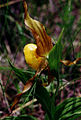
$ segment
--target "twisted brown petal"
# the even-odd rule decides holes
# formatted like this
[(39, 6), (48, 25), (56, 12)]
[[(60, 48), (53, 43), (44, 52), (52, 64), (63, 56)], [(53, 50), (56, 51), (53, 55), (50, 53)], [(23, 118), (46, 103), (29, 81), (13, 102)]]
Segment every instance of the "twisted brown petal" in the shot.
[(27, 9), (27, 5), (25, 1), (24, 2), (24, 7), (25, 11), (24, 20), (25, 24), (29, 29), (32, 33), (36, 41), (37, 45), (37, 54), (40, 56), (46, 56), (49, 52), (53, 46), (51, 40), (51, 39), (47, 34), (45, 30), (45, 28), (40, 22), (33, 19), (29, 16)]
[(65, 65), (70, 66), (76, 64), (79, 60), (80, 62), (81, 58), (78, 58), (72, 62), (68, 60), (60, 60), (62, 61), (59, 61)]

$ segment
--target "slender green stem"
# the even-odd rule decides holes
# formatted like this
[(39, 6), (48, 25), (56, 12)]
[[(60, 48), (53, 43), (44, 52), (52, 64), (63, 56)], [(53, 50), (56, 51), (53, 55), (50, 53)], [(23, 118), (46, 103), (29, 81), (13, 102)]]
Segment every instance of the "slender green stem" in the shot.
[(57, 95), (59, 87), (59, 75), (58, 73), (56, 78), (57, 80), (57, 88), (56, 86), (55, 97)]

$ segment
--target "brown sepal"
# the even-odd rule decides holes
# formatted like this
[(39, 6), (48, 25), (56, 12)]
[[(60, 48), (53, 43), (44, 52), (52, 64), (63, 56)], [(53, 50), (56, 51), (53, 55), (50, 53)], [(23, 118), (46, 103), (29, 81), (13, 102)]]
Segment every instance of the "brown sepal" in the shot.
[(71, 66), (72, 65), (77, 64), (77, 62), (81, 60), (81, 58), (77, 58), (77, 59), (72, 62), (73, 61), (65, 60), (61, 60), (60, 62), (67, 66)]

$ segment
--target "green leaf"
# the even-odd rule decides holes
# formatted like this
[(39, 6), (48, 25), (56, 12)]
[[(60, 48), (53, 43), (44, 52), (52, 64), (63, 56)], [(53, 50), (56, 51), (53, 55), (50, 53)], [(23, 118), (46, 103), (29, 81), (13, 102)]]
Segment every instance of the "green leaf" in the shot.
[(18, 22), (16, 22), (16, 25), (20, 34), (21, 33), (23, 32), (22, 28)]
[(49, 118), (47, 114), (46, 113), (45, 118), (44, 120), (49, 120)]
[(46, 112), (49, 117), (50, 120), (53, 120), (52, 116), (51, 107), (51, 96), (50, 98), (49, 94), (45, 88), (39, 84), (36, 85), (35, 95), (36, 97), (42, 105), (43, 108)]
[(59, 38), (57, 42), (52, 49), (49, 54), (49, 60), (48, 58), (50, 69), (52, 70), (56, 70), (54, 71), (58, 72), (60, 59), (61, 59), (62, 51), (62, 47), (61, 40), (63, 35), (64, 29), (65, 28), (63, 28), (59, 36)]
[(12, 69), (15, 73), (18, 78), (25, 84), (29, 78), (31, 78), (32, 73), (34, 76), (34, 72), (26, 71), (25, 70), (16, 68), (9, 60), (9, 63)]
[(74, 118), (78, 118), (78, 116), (81, 116), (81, 108), (80, 104), (81, 106), (81, 101), (80, 103), (77, 107), (73, 106), (72, 109), (68, 110), (66, 114), (62, 115), (60, 118), (60, 120), (64, 120)]
[(55, 101), (55, 97), (56, 95), (52, 93), (51, 100), (51, 112), (53, 119), (54, 120), (55, 120), (55, 116), (56, 108)]
[(27, 115), (22, 115), (17, 117), (15, 116), (10, 116), (3, 119), (4, 120), (37, 120), (35, 117)]
[[(81, 117), (81, 110), (78, 111), (80, 112), (75, 112), (73, 116), (67, 120), (75, 120), (80, 117)], [(79, 120), (80, 120), (80, 119), (79, 118)]]
[(81, 114), (80, 110), (81, 112), (81, 98), (77, 97), (75, 98), (69, 98), (63, 101), (61, 104), (57, 105), (56, 110), (55, 117), (56, 115), (56, 120), (72, 120), (73, 117), (73, 119), (74, 120), (74, 118), (76, 118), (80, 116)]
[(0, 66), (0, 70), (11, 70), (11, 67)]

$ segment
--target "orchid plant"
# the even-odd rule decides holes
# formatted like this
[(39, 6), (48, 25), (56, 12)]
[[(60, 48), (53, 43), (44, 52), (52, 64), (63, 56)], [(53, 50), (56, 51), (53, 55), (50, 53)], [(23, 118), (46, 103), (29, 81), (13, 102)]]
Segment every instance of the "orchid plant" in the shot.
[[(79, 60), (80, 62), (81, 58), (78, 58), (72, 62), (68, 60), (62, 60), (62, 44), (61, 42), (64, 31), (64, 27), (62, 30), (59, 36), (57, 43), (53, 46), (52, 39), (51, 37), (47, 35), (45, 28), (40, 22), (31, 18), (28, 12), (28, 8), (25, 0), (23, 1), (24, 5), (24, 11), (25, 9), (24, 17), (24, 22), (26, 27), (32, 34), (36, 42), (36, 44), (30, 43), (26, 45), (25, 45), (23, 50), (26, 62), (30, 67), (36, 71), (35, 75), (27, 81), (22, 92), (18, 94), (17, 94), (11, 107), (11, 111), (12, 111), (14, 107), (18, 102), (21, 96), (29, 90), (30, 90), (33, 85), (34, 81), (37, 76), (38, 75), (42, 75), (40, 74), (44, 71), (48, 71), (48, 77), (47, 81), (49, 81), (45, 84), (41, 84), (37, 82), (35, 97), (39, 100), (44, 107), (47, 114), (45, 119), (48, 120), (65, 120), (68, 118), (68, 120), (70, 120), (71, 115), (75, 117), (77, 116), (74, 114), (70, 114), (70, 112), (66, 109), (69, 108), (71, 104), (71, 108), (70, 111), (72, 111), (72, 106), (75, 102), (76, 100), (80, 103), (78, 104), (76, 104), (76, 106), (80, 105), (81, 98), (74, 98), (68, 99), (62, 103), (56, 106), (55, 105), (55, 97), (57, 94), (57, 93), (59, 86), (59, 65), (60, 63), (65, 65), (68, 66), (75, 65)], [(55, 77), (57, 80), (57, 86), (54, 94), (52, 98), (50, 96), (47, 91), (43, 86), (46, 86), (50, 84), (54, 79)], [(81, 112), (77, 111), (79, 112), (75, 114), (81, 114)], [(68, 115), (64, 113), (68, 113), (69, 119), (67, 116)], [(10, 62), (11, 67), (15, 68), (11, 65), (11, 63)], [(47, 100), (47, 101), (44, 100), (48, 99)], [(73, 108), (76, 109), (76, 107)], [(71, 120), (73, 120), (72, 117)], [(14, 70), (15, 72), (15, 69)]]

